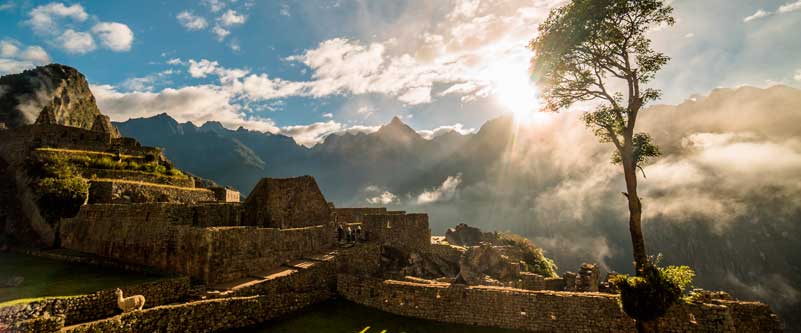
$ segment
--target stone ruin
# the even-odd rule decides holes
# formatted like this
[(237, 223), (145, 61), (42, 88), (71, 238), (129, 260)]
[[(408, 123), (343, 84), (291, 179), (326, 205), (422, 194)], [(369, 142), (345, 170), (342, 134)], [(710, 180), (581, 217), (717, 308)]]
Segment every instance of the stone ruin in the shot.
[(247, 213), (243, 221), (245, 225), (264, 227), (286, 228), (303, 227), (326, 224), (330, 221), (331, 214), (327, 203), (313, 177), (305, 176), (296, 178), (280, 179), (265, 178), (261, 180), (249, 194), (244, 204)]

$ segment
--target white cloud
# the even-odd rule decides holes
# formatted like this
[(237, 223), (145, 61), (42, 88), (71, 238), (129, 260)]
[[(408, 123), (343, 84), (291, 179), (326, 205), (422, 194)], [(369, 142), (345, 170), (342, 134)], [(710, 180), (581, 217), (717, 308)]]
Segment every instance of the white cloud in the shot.
[(180, 122), (190, 121), (196, 124), (201, 124), (207, 121), (218, 121), (228, 128), (237, 128), (241, 126), (251, 129), (275, 133), (280, 131), (272, 120), (250, 117), (244, 113), (240, 106), (231, 102), (233, 96), (230, 91), (211, 85), (189, 86), (177, 89), (167, 88), (157, 92), (120, 92), (115, 87), (107, 85), (91, 85), (92, 91), (102, 112), (108, 115), (115, 121), (124, 121), (130, 118), (149, 117), (162, 113), (167, 113)]
[(327, 118), (333, 118), (334, 115), (331, 113), (324, 113), (322, 116), (322, 117)]
[(693, 38), (695, 37), (695, 33), (688, 33), (683, 36), (686, 38)]
[(787, 13), (796, 11), (801, 10), (801, 0), (792, 3), (788, 3), (779, 7), (778, 12), (781, 13)]
[(210, 12), (218, 12), (223, 9), (226, 5), (225, 0), (203, 0), (203, 4), (209, 7)]
[(745, 18), (744, 18), (743, 22), (750, 22), (759, 19), (764, 18), (771, 15), (771, 14), (761, 9), (759, 10), (753, 14)]
[(179, 58), (170, 58), (166, 63), (166, 64), (173, 65), (180, 65), (185, 63)]
[(34, 30), (37, 34), (48, 35), (58, 33), (59, 29), (56, 21), (61, 18), (68, 18), (80, 22), (84, 21), (88, 18), (88, 14), (80, 4), (74, 4), (70, 6), (66, 6), (62, 3), (53, 2), (45, 5), (41, 5), (34, 8), (29, 12), (29, 19), (27, 22)]
[(11, 57), (16, 55), (19, 50), (19, 49), (16, 44), (11, 42), (12, 41), (4, 40), (0, 42), (0, 56), (5, 57)]
[(15, 40), (0, 40), (0, 74), (4, 74), (17, 73), (34, 67), (38, 65), (43, 65), (50, 62), (50, 58), (43, 48), (39, 46), (29, 46), (25, 47)]
[(428, 204), (436, 202), (451, 200), (454, 196), (458, 187), (462, 181), (461, 173), (454, 176), (450, 176), (439, 186), (430, 190), (426, 190), (417, 197), (416, 204)]
[(289, 126), (281, 128), (281, 133), (293, 137), (297, 143), (305, 146), (310, 147), (320, 142), (328, 135), (339, 131), (342, 129), (342, 125), (334, 121), (329, 121), (325, 122), (320, 122), (299, 126)]
[(183, 27), (189, 30), (195, 31), (204, 29), (209, 25), (205, 18), (197, 16), (190, 12), (186, 11), (182, 11), (175, 17)]
[(212, 29), (212, 31), (215, 35), (218, 41), (223, 41), (227, 35), (228, 36), (230, 33), (230, 31), (218, 25), (215, 25)]
[(365, 199), (369, 204), (380, 205), (387, 205), (399, 201), (396, 195), (388, 191), (384, 191), (376, 196)]
[(229, 10), (219, 17), (218, 20), (222, 25), (228, 27), (228, 26), (239, 25), (244, 24), (246, 20), (246, 15), (237, 14), (237, 12), (233, 10), (229, 9)]
[(84, 54), (93, 51), (96, 47), (94, 40), (91, 34), (86, 32), (81, 32), (70, 29), (68, 29), (57, 39), (63, 49), (69, 53), (78, 54)]
[(27, 69), (33, 68), (35, 66), (29, 62), (11, 59), (0, 58), (0, 74), (9, 74), (18, 73), (23, 71)]
[[(126, 24), (115, 22), (100, 22), (91, 27), (81, 27), (81, 23), (87, 21), (89, 15), (79, 3), (67, 6), (62, 3), (53, 2), (48, 4), (35, 7), (29, 13), (29, 18), (26, 22), (36, 34), (48, 38), (49, 45), (56, 45), (69, 53), (76, 54), (85, 54), (96, 49), (94, 37), (98, 38), (104, 47), (117, 52), (130, 50), (134, 37), (132, 30)], [(69, 28), (62, 31), (64, 26)], [(98, 21), (94, 17), (91, 21)], [(90, 32), (80, 30), (89, 30)]]
[(421, 130), (417, 131), (422, 137), (429, 140), (437, 137), (451, 132), (455, 132), (464, 135), (471, 134), (476, 132), (476, 128), (466, 128), (460, 123), (455, 123), (457, 124), (441, 126), (431, 130)]
[(30, 61), (35, 64), (46, 64), (50, 62), (50, 58), (46, 51), (42, 47), (38, 46), (30, 46), (25, 49), (21, 55), (21, 58), (25, 60)]
[(117, 52), (126, 51), (130, 50), (134, 38), (134, 34), (128, 26), (124, 24), (115, 22), (100, 22), (93, 27), (91, 31), (98, 36), (98, 37), (103, 44), (110, 49)]
[(801, 82), (801, 69), (797, 69), (799, 70), (796, 70), (794, 78), (795, 80)]

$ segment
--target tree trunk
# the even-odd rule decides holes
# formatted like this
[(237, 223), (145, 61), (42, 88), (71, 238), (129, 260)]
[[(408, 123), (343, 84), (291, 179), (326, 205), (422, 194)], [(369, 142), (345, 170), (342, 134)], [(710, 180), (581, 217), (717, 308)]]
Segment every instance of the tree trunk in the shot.
[(637, 193), (637, 172), (635, 163), (633, 159), (633, 145), (630, 132), (624, 138), (624, 145), (622, 155), (621, 153), (624, 167), (624, 175), (626, 183), (629, 212), (629, 228), (632, 242), (634, 261), (636, 273), (639, 277), (643, 268), (647, 262), (647, 257), (644, 238), (641, 225), (641, 219), (642, 211), (641, 202)]

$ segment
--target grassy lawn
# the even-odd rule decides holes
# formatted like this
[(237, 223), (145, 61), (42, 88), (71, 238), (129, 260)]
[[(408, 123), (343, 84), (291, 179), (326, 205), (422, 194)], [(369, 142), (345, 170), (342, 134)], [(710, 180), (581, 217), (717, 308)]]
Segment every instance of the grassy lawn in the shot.
[(520, 331), (499, 329), (495, 328), (483, 328), (461, 325), (455, 325), (398, 316), (380, 311), (343, 300), (333, 300), (314, 306), (302, 311), (257, 327), (238, 330), (233, 332), (308, 333), (316, 332), (349, 333), (490, 333), (523, 333)]
[(83, 265), (12, 253), (0, 253), (0, 281), (5, 281), (14, 276), (23, 276), (25, 281), (19, 286), (14, 288), (0, 287), (0, 306), (26, 302), (45, 297), (65, 297), (86, 294), (105, 289), (158, 280), (158, 276), (147, 275), (132, 273), (89, 265)]

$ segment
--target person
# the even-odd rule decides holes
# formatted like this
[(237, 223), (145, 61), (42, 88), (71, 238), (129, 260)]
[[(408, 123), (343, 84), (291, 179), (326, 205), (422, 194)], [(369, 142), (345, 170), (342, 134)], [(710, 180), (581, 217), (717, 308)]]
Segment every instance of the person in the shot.
[(356, 240), (361, 241), (365, 240), (363, 238), (361, 225), (360, 225), (356, 227)]
[(340, 243), (342, 242), (344, 234), (344, 230), (341, 224), (338, 224), (337, 229), (337, 242)]
[(352, 242), (353, 238), (353, 231), (349, 225), (346, 230), (346, 235), (347, 241), (348, 243)]

